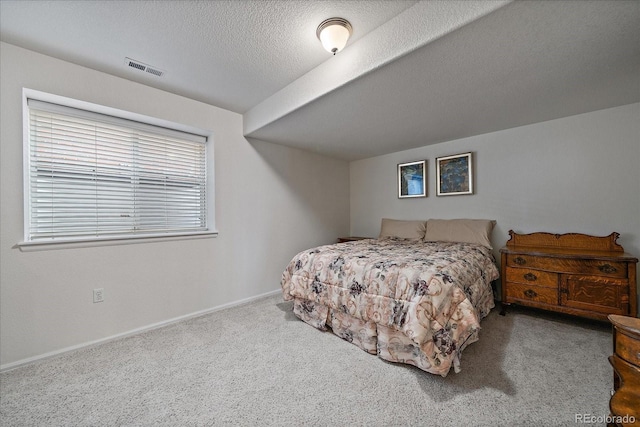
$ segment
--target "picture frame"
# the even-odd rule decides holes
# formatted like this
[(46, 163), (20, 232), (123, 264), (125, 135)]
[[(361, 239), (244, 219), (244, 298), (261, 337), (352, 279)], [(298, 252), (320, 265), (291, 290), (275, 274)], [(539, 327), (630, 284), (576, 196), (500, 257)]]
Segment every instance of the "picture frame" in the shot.
[(436, 196), (467, 195), (473, 194), (473, 154), (470, 152), (465, 153), (441, 157), (436, 158)]
[(397, 167), (398, 193), (398, 198), (410, 198), (427, 197), (427, 188), (426, 175), (427, 163), (425, 159), (420, 161), (416, 161), (398, 164)]

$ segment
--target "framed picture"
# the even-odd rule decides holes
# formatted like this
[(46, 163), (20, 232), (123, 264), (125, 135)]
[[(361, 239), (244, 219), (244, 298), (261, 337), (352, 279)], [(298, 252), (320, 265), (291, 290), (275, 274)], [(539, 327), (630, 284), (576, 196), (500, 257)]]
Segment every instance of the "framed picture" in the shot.
[(473, 178), (472, 153), (467, 153), (436, 158), (436, 175), (437, 179), (436, 188), (436, 196), (462, 195), (473, 194)]
[(426, 197), (426, 160), (412, 162), (399, 164), (398, 165), (398, 198), (405, 198)]

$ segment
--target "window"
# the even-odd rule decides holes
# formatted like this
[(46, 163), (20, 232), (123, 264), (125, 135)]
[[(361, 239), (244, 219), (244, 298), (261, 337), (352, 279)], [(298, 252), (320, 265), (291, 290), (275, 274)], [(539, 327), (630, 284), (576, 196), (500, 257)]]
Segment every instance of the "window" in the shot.
[(25, 143), (25, 244), (167, 236), (204, 233), (208, 231), (206, 136), (199, 135), (115, 116), (31, 98), (27, 95), (28, 126), (26, 130), (29, 139)]

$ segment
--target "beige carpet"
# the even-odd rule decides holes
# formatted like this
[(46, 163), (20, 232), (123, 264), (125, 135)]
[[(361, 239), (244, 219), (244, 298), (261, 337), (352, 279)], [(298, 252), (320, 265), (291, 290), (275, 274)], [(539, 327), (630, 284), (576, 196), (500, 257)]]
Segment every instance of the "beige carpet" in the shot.
[(390, 364), (327, 332), (320, 332), (298, 320), (291, 312), (291, 304), (275, 296), (92, 348), (85, 349), (0, 374), (0, 426), (211, 426), (216, 425), (361, 426), (575, 426), (576, 413), (606, 417), (613, 373), (607, 359), (612, 350), (609, 325), (514, 308), (503, 318), (496, 309), (484, 320), (479, 342), (470, 345), (462, 356), (462, 372), (442, 378), (405, 365)]

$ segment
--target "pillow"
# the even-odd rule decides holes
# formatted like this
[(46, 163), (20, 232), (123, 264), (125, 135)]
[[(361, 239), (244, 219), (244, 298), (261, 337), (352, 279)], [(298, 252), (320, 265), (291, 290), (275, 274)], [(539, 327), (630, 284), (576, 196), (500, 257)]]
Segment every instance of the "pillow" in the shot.
[(379, 238), (384, 238), (393, 237), (416, 240), (420, 240), (424, 238), (426, 229), (425, 225), (426, 221), (404, 220), (399, 220), (384, 218), (382, 220)]
[(453, 219), (449, 220), (441, 219), (429, 219), (426, 224), (426, 233), (423, 241), (437, 241), (456, 242), (477, 243), (492, 249), (490, 240), (492, 231), (496, 221), (492, 220), (468, 219)]

